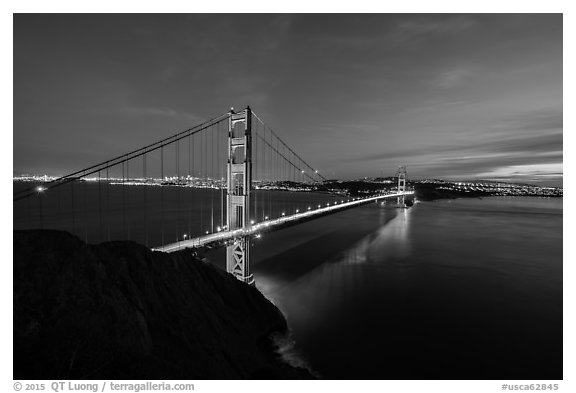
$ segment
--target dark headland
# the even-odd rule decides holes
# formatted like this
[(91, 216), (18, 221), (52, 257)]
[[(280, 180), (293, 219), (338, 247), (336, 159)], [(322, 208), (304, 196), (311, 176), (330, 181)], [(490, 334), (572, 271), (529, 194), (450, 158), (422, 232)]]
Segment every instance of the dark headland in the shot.
[(111, 242), (90, 246), (69, 233), (59, 231), (35, 230), (31, 231), (14, 231), (14, 292), (13, 297), (14, 379), (300, 379), (312, 377), (308, 371), (287, 364), (278, 357), (272, 337), (286, 335), (287, 322), (278, 309), (256, 289), (240, 282), (224, 271), (200, 260), (187, 251), (171, 254), (153, 252), (134, 242)]

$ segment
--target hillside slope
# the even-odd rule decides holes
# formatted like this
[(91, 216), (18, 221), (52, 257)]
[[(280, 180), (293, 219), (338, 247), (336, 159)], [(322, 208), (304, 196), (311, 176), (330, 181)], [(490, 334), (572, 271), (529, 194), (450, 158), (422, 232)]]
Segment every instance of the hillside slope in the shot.
[(307, 378), (311, 375), (305, 370), (291, 367), (279, 360), (269, 337), (273, 332), (286, 333), (286, 322), (280, 311), (257, 290), (240, 282), (221, 270), (197, 259), (189, 252), (170, 254), (153, 252), (135, 242), (113, 242), (96, 245), (88, 245), (64, 231), (14, 231), (14, 379), (182, 379)]

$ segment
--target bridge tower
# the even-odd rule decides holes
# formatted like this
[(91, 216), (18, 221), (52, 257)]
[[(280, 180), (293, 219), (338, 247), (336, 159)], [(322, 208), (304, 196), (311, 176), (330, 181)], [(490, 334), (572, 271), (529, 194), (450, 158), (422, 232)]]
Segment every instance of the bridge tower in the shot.
[[(406, 166), (399, 166), (398, 171), (398, 193), (405, 192), (406, 190)], [(405, 206), (405, 199), (404, 195), (397, 197), (397, 204), (400, 206)]]
[[(252, 159), (251, 110), (248, 106), (245, 110), (236, 113), (231, 109), (229, 119), (228, 156), (227, 173), (227, 226), (229, 231), (246, 228), (250, 222), (250, 193), (252, 185)], [(243, 282), (254, 285), (254, 275), (250, 274), (249, 255), (250, 240), (248, 236), (241, 235), (234, 237), (232, 244), (227, 246), (226, 261), (227, 271)]]

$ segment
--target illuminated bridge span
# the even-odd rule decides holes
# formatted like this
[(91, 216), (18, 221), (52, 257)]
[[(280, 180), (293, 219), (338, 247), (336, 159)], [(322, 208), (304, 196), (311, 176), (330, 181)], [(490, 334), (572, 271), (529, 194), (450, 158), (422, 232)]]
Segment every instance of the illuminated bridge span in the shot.
[(232, 110), (196, 126), (131, 152), (47, 182), (14, 186), (14, 229), (42, 228), (66, 230), (90, 242), (121, 240), (134, 240), (144, 244), (156, 251), (171, 252), (220, 242), (226, 245), (227, 271), (246, 283), (254, 283), (250, 268), (250, 240), (264, 232), (382, 199), (395, 199), (399, 206), (405, 206), (405, 197), (414, 194), (406, 189), (406, 169), (399, 167), (397, 189), (383, 189), (361, 198), (334, 192), (320, 171), (303, 159), (249, 108), (236, 112)]
[(413, 191), (406, 191), (402, 192), (395, 192), (363, 198), (357, 198), (335, 201), (332, 205), (328, 204), (324, 207), (320, 206), (314, 208), (310, 207), (305, 211), (301, 212), (297, 211), (291, 215), (265, 221), (242, 228), (231, 231), (222, 231), (190, 239), (186, 239), (164, 246), (152, 248), (156, 251), (169, 252), (179, 251), (188, 248), (205, 246), (212, 243), (234, 240), (236, 238), (246, 236), (259, 236), (260, 232), (265, 232), (281, 228), (286, 225), (328, 214), (383, 199), (396, 198), (401, 198), (407, 195), (413, 195)]

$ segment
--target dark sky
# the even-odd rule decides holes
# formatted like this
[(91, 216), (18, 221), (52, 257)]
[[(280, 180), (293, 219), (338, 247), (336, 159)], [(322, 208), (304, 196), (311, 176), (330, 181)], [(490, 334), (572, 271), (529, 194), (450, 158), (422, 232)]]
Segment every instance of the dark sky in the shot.
[(21, 15), (14, 15), (14, 172), (63, 174), (138, 148), (233, 108), (249, 105), (299, 153), (329, 177), (348, 178), (394, 174), (398, 164), (406, 164), (411, 178), (498, 179), (556, 185), (562, 185), (562, 14), (503, 14), (441, 15), (437, 14), (243, 15)]

